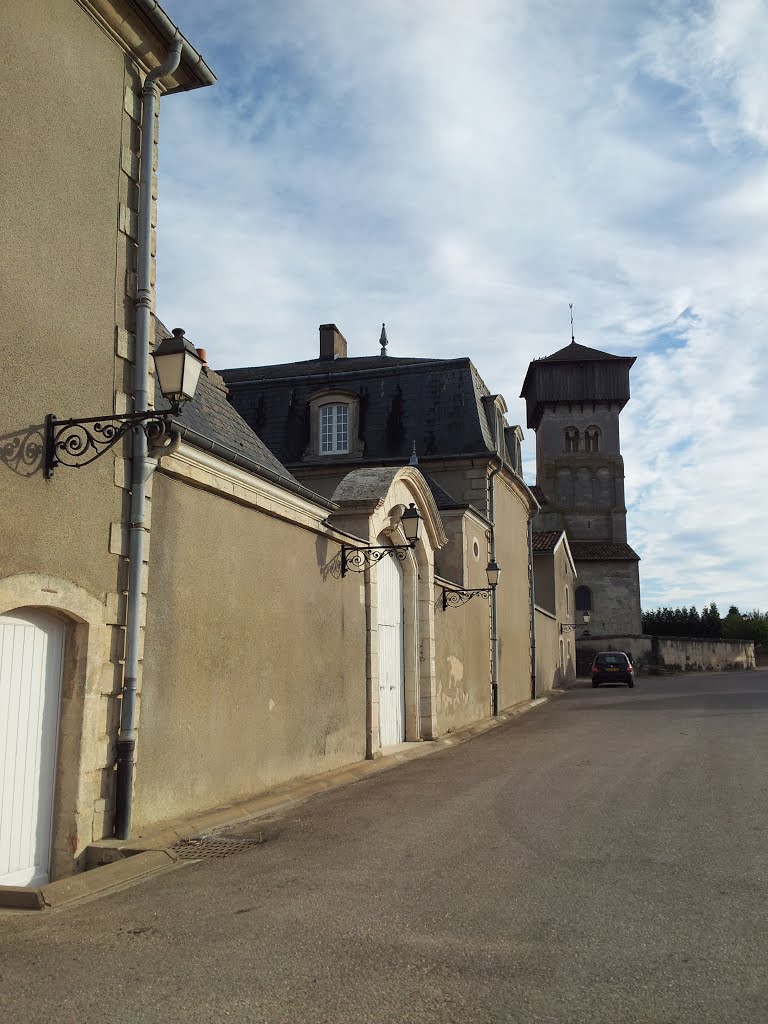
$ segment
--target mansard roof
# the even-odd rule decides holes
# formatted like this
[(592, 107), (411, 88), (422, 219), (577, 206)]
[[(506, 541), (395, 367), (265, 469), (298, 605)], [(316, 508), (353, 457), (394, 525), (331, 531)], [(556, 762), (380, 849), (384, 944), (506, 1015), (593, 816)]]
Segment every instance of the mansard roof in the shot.
[(280, 461), (287, 466), (300, 466), (310, 439), (309, 398), (325, 388), (342, 388), (358, 395), (360, 435), (365, 441), (365, 452), (357, 464), (378, 463), (389, 460), (409, 461), (414, 441), (419, 458), (492, 455), (495, 451), (495, 424), (484, 400), (491, 394), (469, 358), (438, 359), (378, 356), (318, 359), (273, 365), (226, 369), (219, 372), (229, 388), (229, 400)]
[[(173, 419), (184, 439), (194, 446), (210, 451), (225, 460), (242, 465), (320, 504), (332, 507), (330, 503), (301, 484), (281, 463), (241, 417), (227, 399), (227, 388), (221, 377), (209, 368), (204, 368), (200, 376), (194, 399), (186, 404)], [(161, 322), (156, 319), (155, 335), (157, 343), (170, 334)], [(156, 388), (155, 407), (159, 410), (170, 409), (169, 404)]]

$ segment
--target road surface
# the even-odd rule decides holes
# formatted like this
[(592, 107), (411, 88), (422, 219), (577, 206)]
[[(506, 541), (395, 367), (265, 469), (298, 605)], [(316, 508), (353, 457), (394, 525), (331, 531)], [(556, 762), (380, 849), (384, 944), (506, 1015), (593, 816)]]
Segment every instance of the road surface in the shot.
[(640, 680), (635, 688), (576, 689), (477, 739), (316, 799), (266, 823), (267, 843), (234, 857), (184, 866), (104, 898), (47, 914), (0, 917), (0, 1019), (6, 1024), (48, 1022), (257, 1022), (265, 1024), (414, 1024), (424, 1022), (547, 1024), (766, 1024), (768, 1011), (768, 671)]

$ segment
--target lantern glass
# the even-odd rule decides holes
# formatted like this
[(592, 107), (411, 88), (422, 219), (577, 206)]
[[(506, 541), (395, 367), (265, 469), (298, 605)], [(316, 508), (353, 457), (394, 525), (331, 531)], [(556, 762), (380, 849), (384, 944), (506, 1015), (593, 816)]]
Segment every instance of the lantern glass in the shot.
[(494, 559), (488, 563), (486, 570), (489, 587), (495, 587), (498, 583), (500, 572), (500, 568)]
[(154, 354), (155, 365), (161, 392), (177, 411), (179, 406), (194, 396), (203, 362), (191, 342), (184, 338), (183, 329), (175, 328), (172, 337), (164, 339), (157, 348)]
[(420, 528), (422, 519), (414, 503), (410, 503), (409, 507), (403, 514), (401, 518), (401, 524), (407, 540), (410, 545), (414, 546), (419, 538)]
[(584, 611), (583, 616), (583, 622), (586, 626), (590, 621), (590, 612), (588, 611)]

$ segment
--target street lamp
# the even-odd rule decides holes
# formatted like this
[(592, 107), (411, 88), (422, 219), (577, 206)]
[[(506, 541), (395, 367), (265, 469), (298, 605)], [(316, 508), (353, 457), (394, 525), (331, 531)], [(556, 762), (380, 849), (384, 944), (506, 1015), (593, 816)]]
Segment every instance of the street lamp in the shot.
[(409, 508), (402, 513), (400, 520), (401, 527), (408, 543), (400, 545), (395, 544), (375, 546), (353, 547), (346, 545), (341, 546), (341, 576), (344, 577), (348, 571), (362, 572), (379, 561), (388, 554), (392, 554), (400, 561), (404, 561), (407, 556), (407, 552), (415, 548), (419, 538), (421, 526), (423, 520), (414, 503), (410, 503)]
[(80, 468), (93, 462), (111, 448), (129, 431), (141, 429), (149, 442), (157, 443), (171, 431), (172, 416), (178, 415), (182, 406), (194, 396), (203, 362), (192, 343), (184, 337), (184, 329), (174, 328), (171, 337), (163, 340), (153, 354), (161, 392), (171, 407), (170, 411), (160, 410), (64, 420), (58, 420), (54, 414), (46, 415), (44, 474), (49, 480), (57, 466)]
[(488, 587), (462, 590), (447, 590), (442, 587), (442, 606), (445, 611), (449, 606), (457, 607), (466, 603), (478, 594), (484, 600), (489, 600), (491, 594), (497, 587), (501, 569), (493, 558), (486, 567), (486, 573), (488, 581)]
[[(581, 623), (560, 623), (560, 632), (561, 634), (565, 632), (575, 630)], [(582, 620), (584, 625), (588, 625), (590, 620), (590, 612), (584, 610)]]

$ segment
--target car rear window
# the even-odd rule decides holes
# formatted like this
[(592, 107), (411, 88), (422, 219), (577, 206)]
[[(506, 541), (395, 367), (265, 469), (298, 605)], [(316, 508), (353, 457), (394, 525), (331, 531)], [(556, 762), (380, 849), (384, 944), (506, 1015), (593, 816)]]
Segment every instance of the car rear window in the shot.
[(622, 654), (604, 654), (598, 656), (596, 659), (596, 664), (600, 667), (616, 666), (625, 667), (627, 663), (626, 655)]

